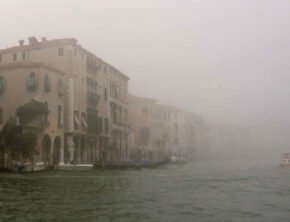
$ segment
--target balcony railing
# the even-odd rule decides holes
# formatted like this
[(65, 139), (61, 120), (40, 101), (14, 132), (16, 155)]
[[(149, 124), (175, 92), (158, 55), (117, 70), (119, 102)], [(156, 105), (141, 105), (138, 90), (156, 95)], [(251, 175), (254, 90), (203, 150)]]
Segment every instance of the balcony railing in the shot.
[(19, 123), (22, 125), (23, 125), (28, 128), (42, 128), (42, 129), (50, 126), (50, 122), (48, 121), (43, 120), (45, 119), (37, 118), (39, 119), (29, 120), (30, 121), (23, 119), (19, 119)]
[(113, 120), (112, 123), (119, 126), (126, 127), (126, 128), (129, 127), (129, 123), (127, 119), (123, 117), (124, 118), (122, 118), (118, 116), (116, 116), (116, 117), (111, 119)]

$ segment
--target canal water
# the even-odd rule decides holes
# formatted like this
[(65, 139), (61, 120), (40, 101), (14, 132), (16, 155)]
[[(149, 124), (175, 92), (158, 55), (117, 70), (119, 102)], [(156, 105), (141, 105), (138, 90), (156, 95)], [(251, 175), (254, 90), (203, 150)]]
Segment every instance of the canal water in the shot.
[(290, 221), (290, 168), (280, 168), (276, 165), (258, 165), (235, 161), (229, 162), (225, 161), (189, 163), (183, 166), (169, 165), (156, 169), (145, 169), (137, 171), (103, 171), (81, 172), (51, 172), (28, 174), (14, 174), (0, 173), (0, 221), (110, 221), (123, 222), (136, 221), (172, 222), (181, 221), (219, 221), (223, 222), (230, 221), (267, 221), (271, 222)]

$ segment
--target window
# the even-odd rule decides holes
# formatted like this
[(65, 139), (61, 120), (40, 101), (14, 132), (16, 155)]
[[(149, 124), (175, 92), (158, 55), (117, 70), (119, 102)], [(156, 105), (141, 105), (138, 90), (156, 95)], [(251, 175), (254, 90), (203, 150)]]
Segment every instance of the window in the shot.
[(63, 94), (63, 84), (61, 78), (58, 82), (58, 96), (62, 96)]
[(98, 85), (97, 81), (94, 80), (90, 78), (87, 78), (87, 89), (88, 97), (88, 101), (94, 104), (97, 104), (98, 103), (100, 99), (100, 95), (98, 93)]
[(85, 113), (82, 113), (81, 120), (81, 124), (83, 129), (86, 129), (88, 127), (87, 122), (87, 118)]
[(22, 60), (25, 60), (26, 58), (26, 53), (24, 52), (22, 52)]
[(60, 47), (62, 48), (58, 48), (58, 56), (64, 56), (64, 48)]
[(104, 100), (107, 101), (108, 99), (108, 97), (107, 88), (104, 88)]
[(4, 93), (6, 89), (6, 81), (3, 76), (0, 76), (0, 95)]
[(96, 81), (92, 79), (88, 78), (87, 81), (87, 87), (88, 93), (95, 94), (97, 94), (97, 87), (98, 89), (97, 81)]
[(122, 108), (123, 107), (119, 106), (119, 110), (116, 112), (118, 112), (117, 116), (118, 115), (117, 119), (118, 117), (118, 122), (119, 124), (122, 123)]
[(60, 104), (58, 107), (58, 127), (60, 128), (62, 125), (62, 108)]
[(48, 103), (46, 102), (44, 103), (45, 107), (45, 111), (46, 109), (47, 111), (44, 115), (44, 119), (45, 123), (48, 123), (48, 113), (49, 115), (48, 108)]
[(17, 53), (13, 53), (12, 58), (13, 56), (13, 60), (14, 62), (17, 61)]
[(126, 107), (124, 110), (124, 120), (127, 124), (128, 120), (128, 110)]
[(108, 134), (109, 132), (109, 125), (108, 118), (105, 118), (105, 133)]
[(49, 92), (51, 90), (51, 86), (50, 79), (49, 80), (48, 74), (46, 74), (44, 80), (44, 90), (45, 92)]
[(110, 96), (112, 96), (112, 81), (110, 81)]
[(4, 116), (3, 110), (0, 106), (0, 124), (3, 124), (4, 120), (3, 122)]
[(79, 123), (79, 118), (78, 111), (74, 111), (74, 129), (78, 129), (80, 124)]
[(36, 74), (33, 72), (31, 73), (30, 74), (26, 81), (26, 86), (29, 91), (33, 91), (37, 89), (37, 85)]
[(99, 122), (98, 127), (98, 132), (102, 132), (103, 130), (103, 124), (102, 117), (99, 117), (98, 120), (98, 124)]
[(96, 134), (98, 133), (99, 123), (99, 119), (96, 111), (92, 110), (88, 110), (87, 116), (88, 132), (88, 133), (92, 134)]

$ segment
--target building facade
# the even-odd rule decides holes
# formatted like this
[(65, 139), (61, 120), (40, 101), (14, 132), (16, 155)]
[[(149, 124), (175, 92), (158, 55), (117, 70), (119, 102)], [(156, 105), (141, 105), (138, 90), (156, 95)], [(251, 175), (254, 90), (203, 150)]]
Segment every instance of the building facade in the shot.
[(63, 149), (61, 149), (64, 138), (64, 127), (63, 123), (64, 117), (64, 98), (63, 89), (64, 73), (55, 69), (49, 67), (40, 63), (28, 63), (24, 62), (20, 64), (0, 65), (0, 105), (1, 103), (0, 124), (1, 128), (10, 119), (15, 116), (17, 108), (31, 101), (35, 101), (40, 102), (46, 105), (49, 112), (36, 126), (42, 128), (39, 130), (40, 134), (37, 143), (37, 153), (39, 154), (35, 156), (35, 162), (44, 162), (46, 165), (64, 163), (64, 154)]
[(148, 98), (140, 97), (133, 95), (129, 95), (129, 121), (132, 128), (133, 136), (134, 139), (131, 151), (131, 158), (137, 160), (147, 160), (150, 162), (155, 162), (162, 161), (171, 157), (174, 148), (173, 133), (174, 135), (173, 127), (170, 120), (171, 118), (171, 114), (170, 109), (166, 106), (159, 103), (156, 100)]
[[(57, 118), (58, 114), (51, 111), (60, 109), (62, 117), (61, 121), (62, 133), (60, 136), (60, 163), (93, 163), (97, 161), (127, 160), (129, 151), (128, 142), (129, 127), (126, 121), (128, 117), (128, 105), (127, 100), (128, 82), (129, 78), (114, 67), (80, 46), (75, 39), (71, 38), (48, 40), (44, 37), (39, 41), (34, 37), (30, 37), (26, 45), (23, 39), (19, 41), (19, 45), (5, 49), (0, 50), (0, 75), (7, 79), (7, 85), (6, 93), (0, 96), (0, 105), (2, 108), (1, 114), (3, 119), (0, 123), (0, 128), (4, 124), (8, 117), (15, 115), (15, 106), (22, 103), (18, 99), (13, 105), (9, 99), (11, 95), (17, 95), (19, 91), (12, 91), (12, 87), (7, 87), (13, 85), (17, 86), (17, 82), (28, 73), (28, 75), (34, 72), (37, 78), (49, 78), (54, 79), (61, 75), (61, 82), (51, 81), (51, 86), (52, 90), (46, 93), (48, 98), (44, 98), (39, 87), (33, 95), (29, 92), (21, 92), (27, 100), (37, 96), (39, 100), (47, 102), (52, 120)], [(53, 164), (53, 156), (54, 150), (53, 143), (55, 134), (48, 134), (42, 136), (47, 142), (50, 164)], [(55, 95), (59, 87), (63, 87), (63, 96)], [(34, 64), (38, 64), (36, 72), (32, 70), (36, 67)], [(59, 105), (59, 98), (63, 99), (61, 105)], [(51, 130), (49, 126), (46, 130)], [(41, 70), (49, 70), (45, 72)]]
[(194, 154), (195, 141), (194, 140), (196, 131), (194, 127), (195, 121), (195, 117), (192, 113), (185, 111), (173, 106), (161, 104), (157, 101), (153, 99), (141, 97), (130, 94), (129, 97), (129, 121), (132, 128), (133, 136), (131, 154), (131, 158), (137, 160), (143, 159), (153, 162), (161, 161), (166, 159), (179, 160), (191, 159)]

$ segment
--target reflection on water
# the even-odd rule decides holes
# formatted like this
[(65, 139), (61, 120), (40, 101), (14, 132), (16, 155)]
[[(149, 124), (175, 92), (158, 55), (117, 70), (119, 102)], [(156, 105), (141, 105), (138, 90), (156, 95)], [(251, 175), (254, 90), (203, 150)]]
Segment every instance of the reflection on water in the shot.
[(0, 174), (0, 221), (127, 221), (214, 221), (288, 221), (290, 217), (290, 169), (283, 169), (276, 166), (269, 167), (254, 167), (222, 162), (218, 163), (208, 162), (193, 163), (182, 166), (167, 166), (157, 169), (149, 169), (138, 171), (96, 171), (83, 173), (71, 172), (51, 172), (20, 175), (16, 174)]

